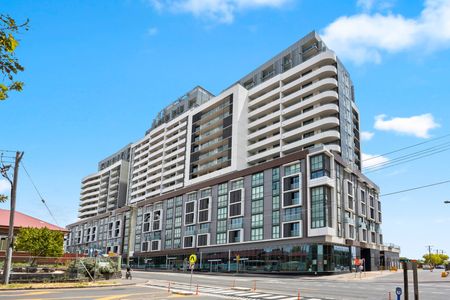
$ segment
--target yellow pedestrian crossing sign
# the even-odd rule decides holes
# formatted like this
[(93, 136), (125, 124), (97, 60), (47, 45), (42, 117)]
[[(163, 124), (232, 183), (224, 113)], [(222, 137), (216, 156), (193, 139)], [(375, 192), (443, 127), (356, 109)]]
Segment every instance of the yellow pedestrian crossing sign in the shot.
[(195, 264), (196, 260), (197, 262), (197, 256), (195, 254), (191, 254), (193, 255), (190, 255), (189, 260), (191, 264)]

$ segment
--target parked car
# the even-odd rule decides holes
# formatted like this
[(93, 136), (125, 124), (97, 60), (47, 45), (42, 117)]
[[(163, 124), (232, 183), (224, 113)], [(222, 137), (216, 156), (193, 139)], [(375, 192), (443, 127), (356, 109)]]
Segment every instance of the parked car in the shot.
[(434, 268), (439, 269), (445, 269), (445, 266), (443, 265), (438, 265)]

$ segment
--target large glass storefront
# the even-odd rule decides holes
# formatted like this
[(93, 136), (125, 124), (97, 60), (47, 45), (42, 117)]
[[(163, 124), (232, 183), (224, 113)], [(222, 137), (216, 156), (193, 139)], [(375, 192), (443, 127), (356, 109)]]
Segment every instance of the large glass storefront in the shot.
[(309, 273), (350, 272), (351, 258), (350, 248), (346, 246), (315, 244), (302, 244), (300, 245), (287, 245), (280, 247), (271, 247), (255, 249), (235, 250), (216, 252), (211, 251), (211, 249), (206, 250), (198, 249), (190, 249), (181, 254), (149, 257), (136, 257), (132, 258), (131, 262), (134, 268), (177, 270), (182, 271), (187, 271), (189, 266), (188, 259), (189, 255), (196, 253), (198, 260), (195, 268), (197, 271), (214, 272), (226, 272), (267, 273), (274, 272), (297, 273)]

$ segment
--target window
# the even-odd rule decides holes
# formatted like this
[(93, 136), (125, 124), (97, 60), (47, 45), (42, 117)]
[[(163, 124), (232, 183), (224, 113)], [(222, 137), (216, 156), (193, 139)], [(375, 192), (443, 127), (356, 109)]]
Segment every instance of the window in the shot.
[(277, 239), (280, 237), (280, 226), (276, 225), (278, 226), (273, 226), (272, 229), (272, 238)]
[(238, 243), (242, 241), (242, 229), (237, 229), (239, 230), (230, 230), (228, 233), (228, 243)]
[(149, 232), (150, 230), (150, 224), (151, 214), (149, 213), (145, 213), (143, 217), (143, 232)]
[(372, 243), (376, 243), (376, 236), (375, 232), (371, 232), (371, 241)]
[(171, 219), (173, 216), (173, 208), (168, 208), (166, 212), (166, 219)]
[(292, 190), (299, 189), (300, 185), (300, 177), (298, 176), (294, 176), (290, 177), (285, 177), (283, 180), (283, 191), (288, 191)]
[(279, 224), (280, 220), (280, 211), (273, 211), (272, 214), (272, 224)]
[(278, 181), (280, 178), (280, 170), (279, 168), (275, 168), (273, 169), (272, 170), (272, 181)]
[(262, 213), (263, 211), (263, 206), (264, 200), (262, 199), (258, 200), (251, 201), (253, 202), (251, 204), (252, 214)]
[(279, 209), (280, 205), (280, 201), (279, 196), (273, 196), (272, 199), (272, 209), (275, 210)]
[(193, 248), (194, 246), (194, 236), (186, 236), (185, 235), (184, 240), (183, 248)]
[(251, 227), (253, 228), (258, 227), (262, 227), (263, 225), (263, 214), (258, 214), (256, 215), (252, 215), (251, 218)]
[(187, 195), (187, 200), (189, 201), (193, 201), (197, 200), (197, 192), (193, 192), (195, 193), (191, 193)]
[(251, 231), (251, 240), (253, 241), (258, 240), (262, 240), (263, 238), (263, 228), (253, 228)]
[(168, 249), (172, 248), (172, 240), (170, 239), (166, 239), (165, 242), (164, 248), (167, 249)]
[[(108, 223), (108, 238), (112, 238), (113, 236), (113, 228), (114, 224), (115, 223), (112, 222)], [(79, 234), (80, 240), (81, 238), (81, 232), (80, 230)]]
[(182, 218), (180, 217), (176, 217), (175, 220), (175, 224), (174, 222), (175, 226), (176, 227), (180, 227), (182, 222)]
[(161, 249), (161, 240), (152, 240), (151, 243), (151, 251), (160, 251)]
[(174, 238), (180, 238), (181, 236), (181, 228), (175, 228), (174, 231)]
[(217, 223), (217, 232), (226, 232), (227, 228), (227, 221), (225, 220), (219, 220)]
[(362, 232), (363, 234), (362, 239), (365, 243), (367, 240), (367, 230), (365, 229), (363, 229)]
[(182, 206), (177, 206), (175, 209), (175, 216), (177, 217), (181, 217), (182, 215)]
[(242, 189), (237, 189), (239, 190), (234, 190), (230, 192), (229, 201), (229, 217), (231, 218), (241, 216), (244, 214), (243, 199), (243, 194), (244, 190)]
[(287, 176), (295, 174), (300, 172), (300, 163), (295, 163), (297, 164), (294, 164), (287, 166), (284, 167), (284, 175)]
[(294, 191), (296, 192), (291, 192), (283, 193), (283, 208), (302, 205), (301, 204), (300, 197), (300, 192), (298, 191)]
[(152, 230), (155, 231), (161, 230), (162, 226), (161, 221), (162, 210), (157, 210), (153, 212), (153, 221)]
[(226, 244), (226, 233), (218, 233), (217, 235), (217, 239), (216, 244)]
[(300, 220), (301, 218), (301, 212), (300, 207), (295, 207), (293, 208), (288, 208), (284, 210), (284, 221), (289, 221)]
[(284, 223), (283, 226), (283, 236), (284, 238), (289, 237), (296, 237), (300, 236), (300, 222), (293, 222), (291, 223)]
[(210, 236), (208, 232), (207, 234), (205, 234), (197, 235), (197, 245), (198, 247), (207, 246), (209, 245), (209, 236)]
[(114, 237), (119, 237), (121, 232), (120, 228), (121, 222), (120, 220), (116, 220), (115, 222)]
[(222, 220), (227, 218), (227, 207), (221, 207), (223, 208), (219, 208), (218, 211), (218, 220)]
[(330, 159), (327, 155), (323, 154), (318, 154), (320, 155), (311, 156), (310, 159), (311, 174), (310, 175), (311, 179), (313, 179), (325, 176), (330, 176)]
[(349, 237), (350, 239), (354, 239), (355, 237), (355, 227), (353, 225), (349, 225)]
[(262, 171), (261, 173), (257, 173), (252, 175), (252, 186), (256, 186), (263, 185), (264, 183), (264, 174)]
[(227, 195), (228, 193), (228, 185), (227, 183), (223, 183), (218, 185), (218, 195)]
[(210, 222), (210, 197), (206, 198), (204, 198), (199, 200), (198, 217), (198, 221), (199, 223)]
[(150, 242), (146, 241), (142, 243), (141, 246), (141, 251), (144, 252), (148, 252), (150, 250), (149, 247)]
[(231, 190), (235, 190), (243, 188), (243, 179), (239, 179), (241, 180), (232, 181), (231, 184)]
[(253, 200), (260, 199), (264, 197), (264, 191), (263, 186), (256, 186), (258, 187), (253, 187), (252, 190), (251, 199)]
[(228, 194), (224, 195), (222, 195), (218, 196), (218, 207), (223, 207), (228, 205)]
[(185, 202), (185, 209), (184, 224), (187, 225), (195, 224), (196, 220), (195, 219), (195, 201)]
[(203, 198), (210, 197), (212, 193), (211, 192), (211, 188), (209, 188), (207, 189), (201, 190), (200, 193), (200, 197)]
[(326, 206), (327, 202), (326, 193), (326, 189), (323, 185), (318, 187), (311, 188), (311, 228), (321, 228), (326, 226)]

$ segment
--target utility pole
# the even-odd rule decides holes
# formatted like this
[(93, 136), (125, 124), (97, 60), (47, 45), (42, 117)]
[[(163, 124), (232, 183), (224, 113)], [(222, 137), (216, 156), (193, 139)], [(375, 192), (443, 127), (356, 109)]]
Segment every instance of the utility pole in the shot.
[(5, 254), (5, 260), (3, 274), (3, 283), (8, 285), (9, 281), (10, 273), (11, 268), (12, 256), (14, 241), (14, 221), (16, 201), (16, 197), (18, 178), (19, 165), (24, 153), (23, 152), (16, 151), (15, 161), (13, 178), (12, 182), (9, 178), (6, 172), (2, 170), (2, 175), (10, 182), (11, 186), (10, 216), (9, 224), (8, 239), (8, 247)]

